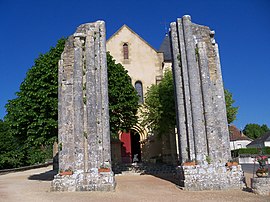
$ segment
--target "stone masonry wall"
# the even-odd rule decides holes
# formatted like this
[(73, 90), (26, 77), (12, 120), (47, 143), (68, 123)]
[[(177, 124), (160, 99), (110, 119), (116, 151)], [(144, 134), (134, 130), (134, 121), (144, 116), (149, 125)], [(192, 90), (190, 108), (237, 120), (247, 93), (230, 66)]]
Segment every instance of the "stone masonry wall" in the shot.
[(251, 178), (251, 186), (253, 190), (254, 193), (257, 194), (261, 195), (268, 196), (270, 195), (270, 178), (268, 177), (263, 177), (259, 178), (259, 177), (257, 178)]
[(198, 25), (191, 22), (190, 16), (184, 16), (171, 23), (171, 38), (173, 58), (173, 69), (175, 88), (177, 111), (177, 126), (180, 143), (179, 145), (181, 157), (181, 162), (196, 160), (197, 164), (202, 164), (206, 161), (206, 157), (211, 159), (214, 162), (221, 162), (225, 164), (230, 158), (229, 139), (229, 135), (227, 123), (225, 99), (219, 58), (218, 47), (214, 39), (214, 31), (211, 31), (209, 27)]
[[(67, 39), (64, 51), (59, 62), (59, 97), (58, 118), (59, 136), (59, 173), (52, 182), (52, 191), (93, 191), (97, 190), (104, 191), (113, 190), (115, 186), (115, 182), (113, 173), (111, 169), (111, 156), (110, 143), (109, 120), (108, 95), (107, 65), (106, 58), (106, 41), (105, 24), (102, 20), (97, 22), (84, 24), (79, 26), (74, 34)], [(72, 171), (72, 175), (66, 175), (62, 173), (65, 171)], [(106, 171), (101, 171), (101, 168), (106, 168)]]
[(225, 165), (231, 158), (229, 145), (229, 135), (223, 84), (218, 50), (218, 46), (215, 41), (214, 36), (214, 31), (211, 31), (209, 27), (198, 25), (191, 22), (191, 17), (187, 15), (170, 24), (170, 34), (172, 47), (173, 65), (173, 71), (175, 87), (177, 120), (177, 128), (179, 139), (180, 162), (183, 163), (187, 161), (191, 161), (196, 162), (196, 166), (185, 166), (181, 167), (183, 176), (178, 177), (183, 181), (185, 189), (190, 190), (224, 189), (231, 188), (241, 188), (242, 173), (241, 166), (228, 171)]
[(188, 166), (178, 167), (178, 173), (182, 172), (184, 176), (178, 174), (179, 178), (183, 182), (179, 184), (184, 187), (185, 190), (195, 191), (206, 190), (211, 190), (234, 189), (242, 189), (244, 186), (243, 180), (244, 176), (240, 165), (238, 166), (233, 166), (230, 168), (225, 167), (223, 164), (218, 163), (216, 164), (205, 164), (192, 166)]

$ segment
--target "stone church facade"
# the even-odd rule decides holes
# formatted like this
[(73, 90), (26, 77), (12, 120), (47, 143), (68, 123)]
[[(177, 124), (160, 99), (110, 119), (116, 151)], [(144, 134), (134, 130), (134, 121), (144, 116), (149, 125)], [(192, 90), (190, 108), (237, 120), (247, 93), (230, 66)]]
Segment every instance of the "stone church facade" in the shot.
[[(143, 104), (145, 95), (149, 87), (154, 84), (157, 84), (161, 81), (165, 68), (171, 68), (172, 64), (170, 48), (170, 43), (168, 35), (166, 35), (159, 51), (154, 48), (130, 28), (126, 25), (123, 25), (120, 29), (113, 34), (107, 41), (106, 44), (107, 49), (116, 61), (116, 63), (121, 63), (128, 72), (131, 79), (132, 84), (135, 88), (140, 96), (139, 103)], [(119, 132), (119, 143), (112, 142), (112, 161), (115, 163), (132, 163), (135, 154), (138, 154), (139, 161), (148, 162), (156, 162), (161, 161), (167, 163), (173, 163), (177, 160), (171, 158), (171, 148), (170, 141), (163, 136), (163, 139), (159, 139), (153, 134), (139, 124), (137, 124), (128, 132)], [(174, 144), (172, 149), (176, 152), (176, 143)], [(175, 136), (174, 138), (174, 142), (175, 143)]]

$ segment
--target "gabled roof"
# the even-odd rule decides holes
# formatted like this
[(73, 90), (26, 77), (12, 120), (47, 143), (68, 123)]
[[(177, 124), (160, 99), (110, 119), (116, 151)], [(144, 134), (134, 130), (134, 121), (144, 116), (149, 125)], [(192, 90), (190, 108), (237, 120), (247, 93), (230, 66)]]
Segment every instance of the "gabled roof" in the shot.
[(262, 144), (267, 141), (270, 141), (270, 131), (260, 137), (256, 139), (246, 146), (258, 145), (256, 144)]
[(171, 50), (170, 39), (168, 35), (169, 34), (166, 34), (162, 43), (160, 47), (159, 52), (163, 52), (164, 56), (164, 61), (167, 62), (171, 62), (172, 60), (172, 55)]
[(126, 28), (135, 35), (147, 45), (151, 48), (156, 52), (159, 52), (154, 48), (146, 41), (141, 37), (134, 31), (129, 27), (125, 24), (115, 32), (107, 41), (107, 42), (109, 41), (115, 36), (123, 29)]
[(253, 141), (252, 140), (252, 139), (247, 137), (247, 136), (244, 135), (236, 126), (232, 125), (230, 125), (229, 128), (229, 133), (230, 141), (245, 140)]

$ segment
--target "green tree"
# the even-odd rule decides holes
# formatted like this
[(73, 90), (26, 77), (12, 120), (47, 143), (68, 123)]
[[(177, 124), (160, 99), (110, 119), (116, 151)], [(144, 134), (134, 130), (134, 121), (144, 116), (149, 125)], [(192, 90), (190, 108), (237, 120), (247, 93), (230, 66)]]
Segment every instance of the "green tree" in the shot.
[(226, 89), (224, 90), (225, 98), (226, 106), (227, 118), (228, 124), (232, 123), (235, 119), (236, 121), (236, 116), (238, 112), (239, 107), (234, 107), (233, 105), (235, 101), (233, 100), (232, 93), (231, 93)]
[(172, 72), (168, 70), (169, 71), (165, 71), (164, 76), (161, 82), (157, 85), (151, 85), (148, 91), (147, 91), (144, 105), (141, 111), (143, 118), (141, 125), (147, 126), (149, 130), (158, 135), (157, 137), (161, 139), (163, 143), (167, 144), (169, 146), (173, 161), (176, 161), (176, 141), (175, 137), (176, 115), (175, 109), (174, 90), (173, 79)]
[(128, 130), (137, 123), (137, 117), (136, 117), (138, 106), (139, 108), (138, 101), (139, 98), (135, 89), (132, 85), (130, 75), (129, 77), (128, 73), (120, 63), (116, 64), (112, 56), (108, 52), (107, 55), (108, 77), (108, 89), (109, 103), (110, 125), (110, 129), (113, 137), (117, 137), (118, 131), (124, 131)]
[(50, 147), (57, 138), (57, 119), (58, 95), (57, 97), (58, 89), (58, 62), (63, 51), (65, 41), (64, 39), (60, 39), (55, 47), (51, 48), (49, 52), (42, 54), (36, 59), (33, 67), (27, 72), (27, 76), (20, 86), (20, 91), (16, 93), (17, 97), (13, 100), (9, 100), (6, 106), (7, 114), (5, 118), (9, 125), (11, 134), (15, 138), (17, 139), (25, 156), (24, 160), (26, 165), (45, 161), (46, 156), (51, 152)]
[(23, 157), (22, 153), (20, 150), (20, 148), (15, 138), (10, 134), (9, 127), (6, 121), (0, 120), (0, 165), (0, 169), (9, 168), (18, 167), (21, 165), (21, 161)]
[(143, 118), (142, 125), (147, 126), (152, 132), (156, 133), (160, 137), (167, 134), (174, 133), (176, 122), (175, 103), (174, 98), (174, 94), (173, 77), (171, 71), (165, 71), (164, 76), (161, 82), (157, 85), (151, 85), (146, 94), (144, 106), (141, 111)]
[[(34, 66), (27, 72), (27, 76), (20, 86), (20, 91), (16, 93), (17, 97), (13, 100), (9, 100), (6, 106), (7, 114), (5, 117), (5, 122), (0, 122), (2, 128), (0, 134), (1, 135), (0, 144), (2, 151), (0, 154), (2, 158), (0, 162), (3, 167), (14, 167), (42, 162), (51, 156), (52, 151), (51, 147), (53, 143), (57, 138), (58, 131), (57, 127), (58, 97), (58, 62), (64, 49), (65, 39), (60, 39), (55, 47), (50, 49), (48, 53), (40, 55), (35, 61)], [(130, 81), (131, 80), (123, 66), (119, 64), (115, 64), (115, 60), (107, 53), (109, 93), (109, 101), (110, 123), (112, 134), (116, 135), (119, 130), (127, 130), (137, 123), (138, 95)], [(9, 143), (17, 143), (15, 144), (7, 144), (4, 148), (5, 141)], [(14, 163), (11, 156), (16, 157)]]
[(261, 125), (257, 124), (247, 124), (244, 129), (243, 132), (245, 135), (252, 139), (255, 139), (260, 137), (270, 130), (266, 124)]

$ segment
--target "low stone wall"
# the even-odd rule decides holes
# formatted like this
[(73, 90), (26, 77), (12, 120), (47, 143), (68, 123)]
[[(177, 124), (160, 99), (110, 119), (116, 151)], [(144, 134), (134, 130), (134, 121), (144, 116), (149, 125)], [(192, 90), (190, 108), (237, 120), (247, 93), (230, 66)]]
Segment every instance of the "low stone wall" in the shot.
[(243, 180), (244, 178), (243, 172), (240, 165), (236, 166), (227, 167), (222, 164), (202, 164), (204, 165), (186, 166), (182, 166), (178, 167), (178, 173), (180, 180), (179, 185), (183, 187), (183, 189), (192, 191), (209, 190), (235, 189), (242, 189), (244, 186)]
[(266, 178), (262, 177), (263, 178), (251, 178), (251, 187), (254, 193), (256, 194), (263, 195), (267, 196), (270, 195), (270, 178)]
[(55, 176), (51, 186), (51, 191), (82, 191), (114, 191), (115, 187), (114, 175), (113, 172), (94, 172), (92, 173), (75, 173), (71, 175), (66, 175), (60, 176), (62, 175), (58, 174)]

